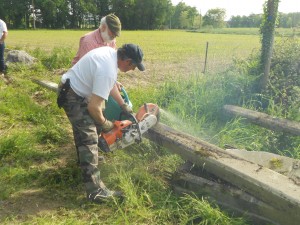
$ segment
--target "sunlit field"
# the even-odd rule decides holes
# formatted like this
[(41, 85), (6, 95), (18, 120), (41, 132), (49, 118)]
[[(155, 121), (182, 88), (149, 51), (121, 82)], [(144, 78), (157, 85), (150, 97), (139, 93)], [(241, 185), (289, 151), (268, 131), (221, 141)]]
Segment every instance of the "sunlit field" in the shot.
[[(206, 48), (208, 49), (207, 60), (207, 69), (210, 69), (211, 71), (223, 69), (231, 63), (233, 58), (245, 58), (254, 50), (259, 50), (259, 35), (216, 34), (200, 33), (175, 30), (177, 31), (122, 31), (121, 37), (117, 38), (117, 43), (119, 46), (125, 43), (135, 43), (141, 46), (144, 51), (146, 64), (153, 64), (160, 67), (166, 63), (177, 64), (175, 63), (185, 64), (198, 70), (202, 71), (204, 67)], [(66, 47), (76, 52), (80, 37), (90, 31), (86, 30), (10, 30), (6, 43), (8, 48), (12, 48), (31, 49), (40, 48), (47, 51), (51, 51), (54, 47), (59, 48)]]
[[(122, 190), (126, 197), (123, 201), (109, 201), (99, 205), (93, 204), (87, 201), (79, 167), (70, 124), (63, 110), (56, 106), (57, 94), (31, 81), (32, 78), (52, 81), (58, 83), (64, 71), (69, 68), (78, 47), (79, 40), (88, 30), (10, 30), (6, 43), (7, 50), (14, 49), (24, 50), (38, 59), (34, 65), (8, 64), (8, 74), (0, 79), (0, 224), (55, 224), (66, 225), (99, 224), (109, 225), (114, 224), (135, 225), (139, 224), (190, 225), (195, 224), (242, 225), (253, 224), (247, 216), (225, 211), (210, 200), (210, 196), (197, 197), (193, 194), (182, 196), (175, 192), (171, 180), (174, 173), (185, 160), (156, 143), (143, 138), (142, 143), (132, 145), (108, 154), (100, 152), (106, 159), (100, 164), (101, 178), (108, 187), (114, 190)], [(182, 132), (224, 149), (228, 146), (236, 148), (257, 151), (265, 151), (300, 159), (300, 142), (299, 137), (290, 136), (248, 123), (242, 118), (225, 118), (223, 106), (230, 104), (252, 109), (268, 103), (265, 112), (275, 117), (288, 117), (299, 122), (299, 101), (294, 101), (294, 97), (300, 96), (297, 74), (291, 73), (286, 76), (282, 71), (298, 64), (299, 58), (298, 44), (283, 40), (274, 55), (275, 70), (278, 80), (296, 82), (294, 95), (282, 99), (292, 103), (287, 107), (280, 102), (276, 103), (278, 96), (273, 97), (272, 93), (284, 93), (278, 82), (273, 85), (274, 92), (257, 95), (252, 89), (257, 73), (256, 56), (244, 61), (237, 61), (232, 68), (233, 59), (246, 58), (260, 49), (260, 37), (255, 30), (249, 30), (253, 34), (237, 33), (242, 30), (226, 30), (232, 33), (225, 34), (178, 31), (123, 31), (117, 42), (118, 46), (127, 43), (135, 43), (141, 46), (144, 52), (146, 72), (134, 71), (118, 74), (118, 79), (126, 88), (135, 111), (146, 102), (157, 103), (161, 111), (160, 122)], [(202, 74), (207, 49), (207, 73)]]

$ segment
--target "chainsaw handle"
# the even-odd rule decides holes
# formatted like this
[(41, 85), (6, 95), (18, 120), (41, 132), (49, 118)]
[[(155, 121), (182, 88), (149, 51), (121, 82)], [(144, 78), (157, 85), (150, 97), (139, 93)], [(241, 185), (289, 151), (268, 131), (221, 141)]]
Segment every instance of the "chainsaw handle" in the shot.
[(128, 94), (127, 93), (124, 87), (122, 87), (120, 92), (122, 93), (124, 98), (123, 98), (125, 102), (125, 103), (129, 104), (130, 103)]

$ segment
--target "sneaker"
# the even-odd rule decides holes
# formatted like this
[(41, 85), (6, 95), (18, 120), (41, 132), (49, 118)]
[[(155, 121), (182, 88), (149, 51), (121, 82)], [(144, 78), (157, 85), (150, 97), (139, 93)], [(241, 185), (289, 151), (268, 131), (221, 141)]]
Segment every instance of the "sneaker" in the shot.
[(99, 165), (101, 162), (102, 164), (106, 163), (105, 157), (101, 155), (99, 155), (98, 157), (98, 161)]
[(96, 192), (92, 193), (87, 196), (88, 200), (95, 203), (102, 203), (106, 201), (110, 200), (114, 198), (123, 198), (124, 196), (122, 192), (120, 191), (112, 191), (106, 188), (99, 188)]

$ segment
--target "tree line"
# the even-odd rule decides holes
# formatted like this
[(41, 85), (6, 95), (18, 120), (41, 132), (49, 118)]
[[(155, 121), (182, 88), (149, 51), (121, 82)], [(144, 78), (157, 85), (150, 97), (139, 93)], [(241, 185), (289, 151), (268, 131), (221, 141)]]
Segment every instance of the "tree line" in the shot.
[[(248, 16), (233, 16), (228, 22), (228, 26), (231, 27), (259, 27), (262, 22), (263, 16), (262, 14), (252, 14)], [(300, 27), (300, 12), (296, 12), (294, 13), (286, 13), (288, 14), (282, 13), (278, 13), (278, 15), (276, 25), (277, 27), (286, 28)]]
[[(262, 19), (262, 15), (238, 16), (231, 17), (230, 21), (225, 21), (226, 13), (226, 9), (217, 8), (208, 10), (204, 17), (195, 7), (187, 6), (184, 2), (180, 2), (175, 6), (172, 5), (171, 0), (0, 0), (0, 18), (6, 22), (9, 28), (20, 29), (35, 28), (60, 29), (94, 28), (99, 26), (100, 19), (109, 13), (115, 13), (120, 19), (122, 23), (122, 28), (128, 30), (134, 30), (139, 29), (143, 30), (164, 29), (198, 29), (209, 26), (214, 28), (227, 27), (259, 27)], [(278, 26), (283, 27), (295, 27), (300, 26), (300, 13), (292, 13), (286, 14), (280, 13)]]

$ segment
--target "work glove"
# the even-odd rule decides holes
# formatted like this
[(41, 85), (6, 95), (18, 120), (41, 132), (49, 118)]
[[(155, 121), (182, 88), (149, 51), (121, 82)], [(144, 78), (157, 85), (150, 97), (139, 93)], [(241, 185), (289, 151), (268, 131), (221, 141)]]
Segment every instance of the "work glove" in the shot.
[(109, 120), (105, 119), (105, 121), (101, 126), (103, 132), (106, 133), (110, 131), (114, 128), (114, 124)]
[(129, 114), (133, 112), (132, 108), (126, 103), (124, 103), (121, 107), (124, 112)]

